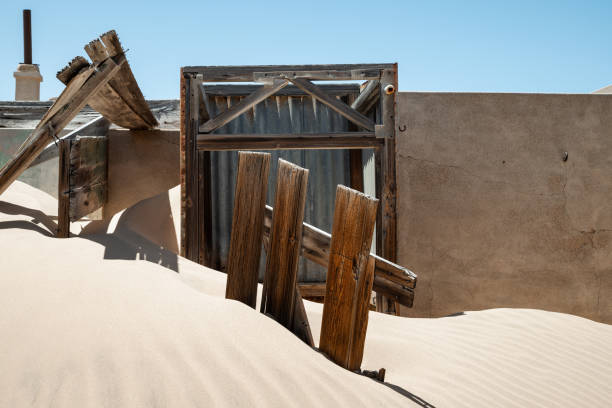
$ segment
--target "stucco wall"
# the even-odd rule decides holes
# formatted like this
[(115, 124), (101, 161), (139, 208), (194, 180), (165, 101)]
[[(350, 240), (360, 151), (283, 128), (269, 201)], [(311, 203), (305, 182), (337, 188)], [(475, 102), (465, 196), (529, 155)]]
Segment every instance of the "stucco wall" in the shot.
[[(612, 324), (612, 95), (473, 94), (429, 93), (401, 93), (399, 98), (398, 169), (398, 262), (412, 269), (419, 275), (414, 308), (403, 312), (411, 316), (442, 316), (463, 311), (499, 307), (537, 308), (574, 314)], [(564, 152), (569, 152), (567, 161), (563, 160)]]

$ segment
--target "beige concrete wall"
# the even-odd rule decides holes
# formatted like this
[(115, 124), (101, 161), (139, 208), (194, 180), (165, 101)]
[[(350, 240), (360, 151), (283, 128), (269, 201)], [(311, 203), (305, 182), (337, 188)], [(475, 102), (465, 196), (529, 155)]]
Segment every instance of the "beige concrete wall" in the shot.
[[(412, 316), (442, 316), (463, 311), (500, 307), (536, 308), (569, 313), (612, 324), (612, 95), (473, 94), (427, 93), (400, 93), (398, 129), (398, 151), (399, 263), (413, 269), (419, 276), (414, 308), (403, 312)], [(568, 161), (563, 161), (564, 152), (568, 152)]]

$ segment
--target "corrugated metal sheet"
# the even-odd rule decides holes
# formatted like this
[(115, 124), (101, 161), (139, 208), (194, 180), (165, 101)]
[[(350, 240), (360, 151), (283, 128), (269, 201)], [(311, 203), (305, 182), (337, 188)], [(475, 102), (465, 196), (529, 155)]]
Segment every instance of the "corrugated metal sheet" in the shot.
[[(347, 121), (340, 115), (308, 96), (299, 95), (295, 96), (282, 95), (270, 97), (214, 133), (282, 133), (337, 132), (349, 130)], [(278, 157), (282, 158), (309, 169), (308, 193), (305, 211), (305, 221), (327, 231), (331, 231), (336, 186), (340, 184), (349, 185), (349, 169), (348, 150), (291, 150), (289, 151), (273, 151), (267, 199), (269, 205), (273, 205)], [(211, 152), (213, 208), (213, 236), (214, 250), (225, 260), (229, 247), (238, 152)], [(207, 93), (206, 104), (212, 118), (240, 100), (242, 96), (221, 96)], [(321, 281), (325, 279), (325, 271), (319, 266), (303, 259), (300, 264), (299, 277), (300, 281)], [(260, 272), (263, 278), (263, 267)]]

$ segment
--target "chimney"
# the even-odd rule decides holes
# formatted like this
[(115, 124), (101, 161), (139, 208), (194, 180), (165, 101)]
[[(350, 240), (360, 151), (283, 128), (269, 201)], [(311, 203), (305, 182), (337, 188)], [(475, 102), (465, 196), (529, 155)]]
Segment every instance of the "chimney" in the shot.
[(40, 83), (43, 79), (39, 71), (38, 65), (32, 63), (32, 51), (31, 28), (31, 11), (27, 9), (23, 11), (24, 39), (24, 59), (23, 63), (19, 64), (13, 75), (16, 81), (15, 96), (15, 100), (20, 101), (40, 101)]

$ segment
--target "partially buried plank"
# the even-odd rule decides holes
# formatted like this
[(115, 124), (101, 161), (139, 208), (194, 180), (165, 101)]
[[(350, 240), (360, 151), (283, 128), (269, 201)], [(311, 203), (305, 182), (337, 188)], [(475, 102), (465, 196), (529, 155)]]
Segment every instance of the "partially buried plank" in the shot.
[(296, 291), (296, 280), (302, 234), (302, 226), (307, 189), (308, 171), (289, 162), (279, 159), (275, 201), (275, 211), (272, 222), (264, 283), (264, 291), (261, 310), (289, 329), (293, 327)]
[(239, 152), (238, 172), (236, 181), (233, 216), (229, 250), (226, 269), (227, 275), (226, 298), (237, 300), (253, 308), (256, 308), (257, 289), (265, 204), (271, 155), (269, 153)]
[(374, 258), (369, 255), (378, 204), (378, 200), (346, 187), (340, 185), (337, 187), (330, 253), (320, 338), (320, 350), (335, 362), (343, 367), (353, 371), (360, 369), (367, 326), (368, 310), (374, 275)]

